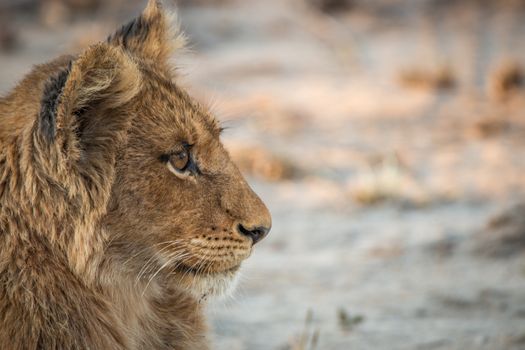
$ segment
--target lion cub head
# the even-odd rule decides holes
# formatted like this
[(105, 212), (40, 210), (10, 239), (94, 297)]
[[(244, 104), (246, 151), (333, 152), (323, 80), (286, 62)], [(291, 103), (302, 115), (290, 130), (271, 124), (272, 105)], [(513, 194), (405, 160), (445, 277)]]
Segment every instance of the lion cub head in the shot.
[(126, 143), (119, 153), (115, 164), (115, 179), (103, 224), (119, 247), (125, 246), (128, 254), (136, 254), (134, 263), (140, 268), (138, 278), (150, 279), (160, 275), (197, 296), (222, 294), (231, 286), (242, 261), (250, 255), (253, 245), (266, 236), (271, 226), (270, 214), (264, 204), (249, 186), (220, 142), (221, 127), (218, 122), (173, 81), (173, 75), (167, 60), (174, 46), (178, 45), (180, 37), (173, 39), (168, 19), (156, 0), (151, 2), (141, 16), (124, 26), (108, 39), (108, 43), (121, 49), (137, 67), (142, 89), (128, 102), (125, 112), (131, 116)]
[[(243, 260), (250, 255), (253, 245), (266, 236), (271, 226), (270, 214), (264, 204), (252, 190), (231, 160), (220, 140), (221, 128), (213, 116), (196, 102), (176, 83), (168, 59), (180, 42), (180, 34), (173, 35), (167, 16), (157, 1), (151, 0), (142, 14), (108, 38), (107, 42), (94, 45), (65, 64), (58, 62), (52, 79), (45, 84), (39, 128), (56, 146), (57, 153), (65, 153), (77, 162), (66, 171), (77, 171), (87, 190), (82, 196), (75, 194), (67, 198), (90, 198), (100, 210), (96, 226), (106, 237), (105, 257), (137, 281), (148, 284), (155, 280), (198, 296), (223, 294), (229, 289)], [(75, 248), (76, 255), (85, 250), (86, 235)], [(106, 197), (104, 187), (98, 185), (111, 178)], [(72, 183), (68, 187), (77, 189), (83, 186)], [(108, 158), (113, 169), (107, 169)], [(105, 202), (100, 203), (98, 198), (105, 198)]]

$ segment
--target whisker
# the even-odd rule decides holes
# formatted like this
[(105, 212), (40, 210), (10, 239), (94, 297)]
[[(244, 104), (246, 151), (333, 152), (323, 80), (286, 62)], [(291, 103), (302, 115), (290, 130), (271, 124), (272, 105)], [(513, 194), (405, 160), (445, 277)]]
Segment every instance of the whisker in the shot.
[(168, 249), (178, 243), (182, 242), (182, 240), (171, 240), (173, 241), (162, 242), (156, 245), (164, 244), (168, 244), (150, 257), (143, 267), (139, 272), (136, 279), (136, 284), (137, 284), (144, 274), (149, 270), (150, 266), (152, 266), (155, 260), (158, 256), (160, 254), (167, 249)]
[(161, 267), (151, 276), (148, 282), (144, 288), (142, 295), (144, 296), (144, 294), (146, 291), (151, 282), (157, 275), (160, 271), (173, 262), (174, 259), (179, 259), (183, 257), (188, 256), (188, 253), (178, 254), (177, 253), (179, 252), (174, 252)]
[[(123, 263), (124, 265), (128, 263), (131, 260), (136, 257), (140, 254), (148, 250), (151, 250), (151, 246), (147, 246), (140, 249), (134, 254), (129, 257)], [(170, 241), (166, 241), (155, 244), (152, 246), (156, 246), (160, 245), (174, 242), (174, 240), (168, 240)], [(181, 240), (176, 240), (179, 241)]]

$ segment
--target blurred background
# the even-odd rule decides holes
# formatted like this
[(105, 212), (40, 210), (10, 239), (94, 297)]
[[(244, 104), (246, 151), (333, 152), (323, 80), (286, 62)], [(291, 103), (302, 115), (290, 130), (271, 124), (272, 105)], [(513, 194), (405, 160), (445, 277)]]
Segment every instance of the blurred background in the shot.
[[(525, 2), (517, 0), (178, 0), (180, 23), (190, 39), (189, 50), (173, 59), (180, 68), (180, 82), (219, 117), (227, 128), (223, 139), (239, 166), (273, 213), (273, 230), (244, 266), (242, 283), (234, 298), (212, 304), (209, 317), (216, 349), (277, 349), (282, 350), (353, 349), (525, 349)], [(6, 94), (32, 67), (62, 53), (75, 52), (105, 37), (144, 8), (145, 0), (0, 0), (0, 94)]]

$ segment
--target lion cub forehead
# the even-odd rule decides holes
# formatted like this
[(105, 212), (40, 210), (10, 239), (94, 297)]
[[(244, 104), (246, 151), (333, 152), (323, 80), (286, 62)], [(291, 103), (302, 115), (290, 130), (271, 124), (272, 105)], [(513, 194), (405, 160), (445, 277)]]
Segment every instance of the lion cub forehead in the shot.
[[(135, 123), (139, 129), (147, 126), (144, 124), (150, 124), (157, 131), (159, 130), (158, 126), (163, 126), (159, 129), (164, 131), (165, 135), (158, 135), (166, 137), (168, 142), (178, 139), (190, 143), (207, 143), (218, 139), (222, 129), (218, 120), (210, 114), (208, 110), (191, 97), (188, 93), (175, 82), (168, 79), (160, 75), (150, 71), (145, 76), (143, 93), (136, 96), (138, 109), (136, 116)], [(143, 112), (148, 109), (148, 113)]]

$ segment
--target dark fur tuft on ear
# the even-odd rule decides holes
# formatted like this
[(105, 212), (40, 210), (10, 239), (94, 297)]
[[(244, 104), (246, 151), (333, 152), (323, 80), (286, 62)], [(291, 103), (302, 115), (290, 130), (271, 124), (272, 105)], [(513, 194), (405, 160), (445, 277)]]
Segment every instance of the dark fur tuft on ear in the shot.
[(59, 104), (59, 100), (70, 72), (71, 64), (70, 62), (69, 66), (61, 71), (56, 75), (49, 79), (44, 88), (43, 95), (41, 102), (41, 107), (39, 115), (39, 127), (42, 134), (50, 141), (54, 140), (56, 133), (56, 123), (57, 109)]
[(108, 42), (113, 43), (119, 42), (125, 49), (134, 49), (128, 46), (128, 42), (133, 43), (133, 41), (143, 42), (147, 39), (150, 29), (150, 25), (147, 20), (142, 17), (144, 16), (140, 16), (130, 21), (124, 25), (107, 39)]
[(155, 0), (150, 0), (146, 8), (141, 15), (123, 26), (107, 39), (107, 42), (113, 45), (120, 46), (133, 55), (143, 59), (152, 61), (156, 64), (165, 64), (170, 55), (176, 50), (184, 46), (185, 41), (184, 36), (177, 27), (173, 14), (163, 9), (159, 1)]
[[(101, 125), (108, 128), (115, 124), (116, 129), (120, 128), (120, 119), (130, 119), (124, 115), (120, 118), (112, 118), (106, 117), (108, 111), (124, 106), (141, 90), (141, 74), (133, 60), (120, 48), (105, 44), (97, 44), (92, 46), (69, 63), (67, 67), (62, 69), (48, 80), (44, 87), (36, 125), (39, 136), (47, 145), (54, 144), (63, 144), (63, 150), (76, 147), (77, 142), (87, 143), (89, 138), (84, 137), (84, 131), (89, 129), (92, 135), (96, 128), (102, 135), (105, 130), (98, 130), (96, 126)], [(87, 111), (92, 114), (87, 116)]]

